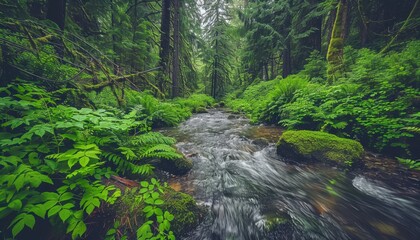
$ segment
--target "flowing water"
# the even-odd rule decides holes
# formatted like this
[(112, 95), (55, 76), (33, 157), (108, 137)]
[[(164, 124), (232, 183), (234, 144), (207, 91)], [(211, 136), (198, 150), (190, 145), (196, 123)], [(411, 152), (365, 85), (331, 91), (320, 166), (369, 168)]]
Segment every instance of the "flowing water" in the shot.
[(347, 174), (331, 167), (314, 165), (293, 164), (277, 156), (274, 144), (269, 144), (260, 139), (251, 139), (265, 130), (248, 124), (248, 120), (219, 110), (212, 110), (208, 113), (195, 115), (178, 128), (166, 130), (166, 134), (175, 137), (178, 141), (177, 147), (185, 154), (191, 157), (195, 165), (188, 175), (170, 180), (172, 186), (193, 195), (197, 202), (209, 208), (208, 215), (199, 226), (183, 239), (203, 239), (357, 239), (405, 239), (409, 240), (420, 239), (420, 195), (416, 193), (410, 195), (404, 194), (382, 183), (360, 175)]

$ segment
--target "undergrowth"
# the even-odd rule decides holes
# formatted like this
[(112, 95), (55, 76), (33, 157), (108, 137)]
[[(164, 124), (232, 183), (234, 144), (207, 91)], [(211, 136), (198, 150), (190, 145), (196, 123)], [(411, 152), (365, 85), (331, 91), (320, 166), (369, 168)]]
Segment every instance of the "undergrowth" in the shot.
[[(64, 227), (74, 240), (84, 235), (88, 227), (85, 219), (103, 204), (114, 204), (121, 196), (121, 190), (112, 185), (107, 185), (102, 181), (114, 175), (134, 176), (138, 179), (144, 179), (151, 174), (154, 168), (150, 163), (153, 159), (176, 159), (182, 157), (173, 146), (175, 140), (159, 133), (149, 132), (155, 121), (148, 114), (157, 115), (156, 111), (151, 112), (149, 104), (159, 105), (162, 110), (167, 103), (149, 102), (155, 99), (144, 93), (138, 103), (144, 107), (128, 107), (125, 112), (114, 108), (103, 109), (75, 108), (57, 103), (65, 88), (53, 93), (29, 83), (23, 82), (0, 88), (0, 112), (1, 118), (0, 139), (0, 187), (0, 233), (4, 238), (31, 235), (29, 230), (40, 229), (45, 222), (59, 229)], [(170, 230), (170, 221), (174, 218), (170, 213), (162, 212), (159, 207), (164, 202), (160, 198), (161, 189), (159, 183), (153, 179), (150, 183), (145, 181), (141, 182), (140, 194), (136, 201), (142, 201), (147, 220), (140, 224), (137, 234), (138, 239), (151, 239), (151, 236), (171, 239), (175, 238)]]
[(249, 86), (242, 92), (238, 92), (227, 97), (227, 105), (236, 111), (246, 112), (254, 122), (261, 122), (277, 124), (288, 129), (301, 129), (320, 130), (359, 140), (363, 145), (369, 149), (393, 155), (415, 158), (420, 158), (420, 150), (414, 146), (420, 141), (419, 132), (409, 130), (420, 125), (419, 105), (420, 107), (420, 41), (412, 41), (401, 52), (391, 52), (385, 55), (379, 54), (371, 50), (347, 48), (345, 52), (345, 77), (334, 84), (328, 84), (325, 77), (325, 64), (317, 53), (312, 54), (303, 71), (296, 75), (292, 75), (284, 79), (278, 78), (274, 80), (258, 82)]

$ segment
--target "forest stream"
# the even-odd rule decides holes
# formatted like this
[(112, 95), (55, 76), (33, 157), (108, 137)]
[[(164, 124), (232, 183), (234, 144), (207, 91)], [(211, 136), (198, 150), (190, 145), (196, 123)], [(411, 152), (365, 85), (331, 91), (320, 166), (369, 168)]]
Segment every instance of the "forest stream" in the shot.
[(309, 164), (299, 164), (287, 161), (276, 154), (275, 142), (280, 130), (250, 125), (248, 119), (219, 110), (211, 110), (207, 113), (197, 114), (177, 128), (162, 130), (168, 135), (174, 137), (178, 140), (177, 148), (193, 160), (194, 166), (188, 175), (169, 179), (170, 185), (177, 190), (192, 194), (197, 202), (209, 209), (208, 214), (199, 226), (182, 239), (196, 240), (201, 239), (354, 239), (417, 239), (420, 234), (420, 196), (418, 192), (405, 193), (382, 182), (361, 174), (347, 173), (329, 166)]

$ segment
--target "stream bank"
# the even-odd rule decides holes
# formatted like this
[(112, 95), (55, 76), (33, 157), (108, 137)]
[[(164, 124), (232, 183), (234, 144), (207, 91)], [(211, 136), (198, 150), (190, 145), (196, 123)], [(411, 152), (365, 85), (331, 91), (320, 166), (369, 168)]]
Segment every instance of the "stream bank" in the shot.
[[(252, 126), (246, 118), (215, 109), (207, 113), (197, 114), (177, 128), (162, 130), (168, 135), (174, 137), (178, 140), (177, 148), (192, 159), (194, 165), (192, 171), (185, 176), (168, 179), (170, 184), (175, 190), (188, 192), (202, 205), (209, 209), (208, 214), (204, 221), (184, 239), (414, 239), (420, 234), (420, 230), (417, 224), (420, 220), (420, 196), (415, 174), (396, 182), (400, 172), (387, 173), (383, 175), (378, 172), (381, 167), (379, 158), (363, 168), (345, 172), (324, 164), (300, 164), (277, 156), (274, 143), (283, 130), (262, 126)], [(390, 184), (384, 181), (388, 176), (394, 176)], [(374, 157), (369, 153), (363, 158), (368, 159)], [(406, 185), (406, 181), (413, 182)]]

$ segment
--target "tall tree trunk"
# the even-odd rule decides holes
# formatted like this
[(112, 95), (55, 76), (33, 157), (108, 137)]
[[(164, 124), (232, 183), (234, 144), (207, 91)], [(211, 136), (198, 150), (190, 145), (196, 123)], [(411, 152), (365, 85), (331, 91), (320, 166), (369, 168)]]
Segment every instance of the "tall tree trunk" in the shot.
[(66, 0), (48, 0), (47, 7), (47, 18), (57, 24), (60, 29), (64, 30), (65, 25), (66, 7)]
[(4, 87), (8, 85), (12, 80), (16, 78), (17, 74), (17, 72), (15, 68), (12, 67), (10, 63), (12, 63), (13, 58), (9, 52), (6, 46), (7, 45), (0, 45), (0, 86)]
[[(318, 51), (321, 52), (322, 36), (321, 32), (322, 24), (322, 17), (320, 16), (316, 17), (314, 17), (309, 23), (312, 28), (316, 28), (316, 30), (310, 34), (309, 39), (310, 44), (313, 49)], [(319, 0), (310, 0), (310, 3), (315, 6), (315, 5), (319, 4)]]
[(160, 46), (160, 54), (159, 52), (160, 59), (159, 66), (162, 68), (158, 76), (158, 85), (161, 92), (165, 95), (166, 89), (166, 80), (168, 76), (168, 70), (170, 47), (170, 10), (171, 0), (162, 0), (162, 5), (161, 24), (160, 31), (161, 29)]
[(326, 56), (328, 50), (328, 46), (331, 40), (332, 32), (333, 28), (337, 13), (337, 8), (335, 8), (331, 10), (328, 16), (323, 31), (325, 37), (326, 34), (326, 41), (327, 45), (326, 47), (322, 45), (321, 52), (323, 56)]
[(271, 74), (270, 79), (274, 79), (275, 77), (275, 59), (274, 54), (271, 59)]
[(339, 0), (336, 17), (333, 27), (331, 37), (328, 48), (327, 57), (328, 66), (327, 67), (327, 74), (328, 82), (331, 83), (343, 76), (344, 69), (343, 62), (343, 54), (344, 44), (347, 28), (348, 20), (347, 22), (348, 12), (348, 0)]
[[(47, 18), (57, 24), (60, 30), (64, 31), (65, 26), (66, 6), (66, 0), (48, 0), (47, 5)], [(55, 45), (54, 47), (58, 55), (62, 58), (64, 57), (64, 45), (61, 39), (59, 40), (52, 40)]]
[[(137, 35), (138, 17), (137, 4), (138, 6), (138, 0), (134, 0), (134, 10), (133, 8), (134, 14), (132, 22), (132, 32), (133, 36), (132, 37), (132, 41), (133, 45), (136, 44)], [(130, 67), (131, 65), (131, 72), (133, 72), (136, 70), (137, 66), (135, 58), (131, 58), (130, 60), (131, 62)], [(138, 54), (137, 50), (134, 50), (134, 55), (136, 55)]]
[(43, 17), (43, 9), (44, 3), (38, 0), (33, 0), (28, 3), (29, 8), (29, 12), (31, 16), (40, 19), (46, 19), (44, 18)]
[(218, 47), (219, 49), (218, 43), (218, 39), (217, 39), (219, 34), (217, 30), (216, 32), (215, 49), (215, 56), (213, 69), (212, 80), (212, 86), (211, 95), (214, 99), (215, 98), (217, 97), (218, 79), (218, 70), (217, 72), (218, 64)]
[[(118, 74), (119, 70), (117, 64), (117, 43), (117, 37), (115, 33), (115, 31), (113, 31), (112, 34), (112, 49), (114, 53), (114, 57), (113, 61), (114, 65), (113, 68), (114, 74)], [(112, 29), (116, 28), (115, 23), (116, 25), (115, 10), (114, 1), (112, 0), (110, 0), (111, 6), (111, 27)]]
[(310, 37), (313, 49), (318, 51), (321, 52), (322, 35), (321, 34), (322, 21), (322, 17), (318, 17), (313, 20), (312, 25), (313, 27), (317, 28), (311, 35)]
[(173, 21), (174, 35), (173, 34), (174, 42), (173, 67), (172, 72), (172, 98), (178, 97), (180, 94), (179, 78), (180, 72), (180, 61), (179, 57), (180, 47), (180, 1), (182, 0), (173, 0), (174, 8), (174, 17)]
[(290, 75), (292, 70), (291, 57), (291, 44), (290, 33), (292, 30), (292, 17), (290, 12), (289, 12), (286, 17), (285, 21), (285, 25), (288, 30), (287, 35), (288, 35), (285, 40), (283, 52), (283, 66), (282, 77), (285, 78), (289, 75)]
[(283, 66), (282, 77), (285, 78), (289, 75), (290, 75), (292, 70), (291, 61), (291, 46), (290, 39), (289, 37), (286, 41), (284, 50), (283, 51)]

